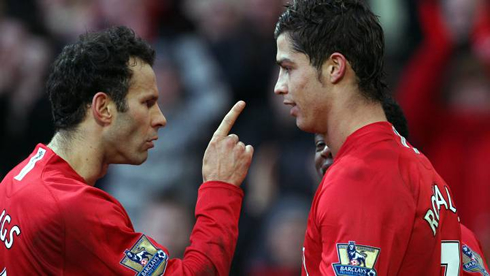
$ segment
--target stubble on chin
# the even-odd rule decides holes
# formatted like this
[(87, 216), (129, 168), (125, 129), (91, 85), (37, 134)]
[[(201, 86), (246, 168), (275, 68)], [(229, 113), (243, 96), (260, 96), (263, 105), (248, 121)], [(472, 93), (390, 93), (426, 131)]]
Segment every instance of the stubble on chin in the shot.
[(142, 155), (138, 156), (138, 160), (135, 160), (134, 166), (135, 165), (140, 165), (144, 163), (145, 163), (148, 158), (148, 150), (145, 150), (147, 151), (143, 151), (145, 152), (140, 154)]

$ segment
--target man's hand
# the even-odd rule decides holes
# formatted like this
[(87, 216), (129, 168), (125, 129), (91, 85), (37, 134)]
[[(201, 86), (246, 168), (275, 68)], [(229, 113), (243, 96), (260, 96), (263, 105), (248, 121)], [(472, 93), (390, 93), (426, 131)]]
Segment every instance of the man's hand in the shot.
[(246, 176), (252, 160), (253, 152), (253, 147), (250, 145), (245, 146), (245, 144), (239, 140), (238, 136), (234, 134), (229, 134), (231, 129), (239, 115), (245, 107), (245, 102), (239, 100), (233, 107), (224, 118), (212, 137), (204, 155), (202, 171), (204, 182), (209, 181), (220, 181), (229, 183), (238, 186), (240, 186)]

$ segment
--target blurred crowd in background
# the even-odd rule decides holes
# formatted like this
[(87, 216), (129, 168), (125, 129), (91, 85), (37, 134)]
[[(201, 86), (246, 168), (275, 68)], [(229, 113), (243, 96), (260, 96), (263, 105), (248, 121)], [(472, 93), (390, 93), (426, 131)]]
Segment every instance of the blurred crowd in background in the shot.
[[(240, 234), (231, 275), (299, 275), (302, 256), (302, 245), (308, 212), (314, 192), (320, 180), (315, 172), (313, 160), (315, 148), (313, 136), (297, 129), (288, 109), (272, 91), (278, 73), (275, 61), (276, 46), (273, 34), (276, 21), (287, 1), (279, 0), (0, 0), (0, 173), (1, 177), (29, 154), (38, 142), (48, 143), (53, 133), (50, 106), (45, 94), (44, 85), (50, 64), (65, 44), (75, 41), (79, 34), (115, 25), (126, 25), (152, 44), (157, 51), (156, 72), (160, 96), (159, 103), (168, 121), (146, 163), (140, 166), (119, 165), (111, 167), (107, 175), (96, 185), (115, 196), (126, 208), (136, 229), (153, 237), (168, 248), (172, 257), (182, 257), (194, 221), (193, 209), (201, 180), (201, 161), (207, 143), (222, 117), (236, 100), (246, 100), (247, 107), (232, 130), (247, 144), (255, 147), (254, 161), (243, 187), (245, 195), (240, 227)], [(490, 0), (370, 0), (371, 7), (380, 17), (386, 36), (386, 72), (391, 91), (405, 111), (410, 131), (409, 141), (428, 156), (436, 169), (451, 187), (462, 222), (475, 232), (482, 244), (488, 261), (490, 250)], [(355, 200), (359, 195), (345, 194), (346, 200)]]

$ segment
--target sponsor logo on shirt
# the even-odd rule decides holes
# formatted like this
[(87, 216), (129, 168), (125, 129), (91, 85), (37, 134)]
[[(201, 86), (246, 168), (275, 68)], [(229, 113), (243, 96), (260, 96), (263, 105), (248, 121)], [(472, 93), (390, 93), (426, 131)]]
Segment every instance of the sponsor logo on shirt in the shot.
[(468, 246), (463, 244), (462, 248), (463, 264), (463, 269), (468, 272), (476, 273), (480, 273), (480, 274), (485, 276), (489, 276), (489, 274), (486, 270), (484, 266), (482, 258)]
[(146, 276), (163, 275), (167, 266), (168, 256), (163, 250), (156, 248), (146, 236), (142, 235), (140, 239), (133, 245), (131, 249), (125, 250), (123, 259), (119, 262), (124, 266), (136, 272), (135, 275), (142, 276)]
[(350, 275), (375, 276), (378, 274), (374, 268), (376, 262), (380, 251), (380, 249), (374, 247), (362, 245), (356, 245), (355, 241), (349, 241), (348, 244), (337, 244), (337, 251), (340, 262), (332, 265), (336, 275)]

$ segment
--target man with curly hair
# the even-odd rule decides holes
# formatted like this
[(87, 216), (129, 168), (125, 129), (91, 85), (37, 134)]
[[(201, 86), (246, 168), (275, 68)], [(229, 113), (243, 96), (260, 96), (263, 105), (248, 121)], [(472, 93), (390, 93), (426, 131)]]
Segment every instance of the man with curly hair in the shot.
[(82, 35), (79, 41), (65, 47), (55, 62), (47, 83), (47, 89), (52, 105), (56, 133), (48, 145), (39, 144), (30, 156), (11, 171), (0, 184), (1, 227), (0, 264), (1, 275), (161, 275), (228, 275), (238, 233), (237, 228), (243, 193), (239, 187), (245, 177), (252, 158), (253, 148), (239, 141), (238, 136), (228, 133), (246, 103), (238, 102), (226, 116), (214, 134), (204, 155), (202, 172), (204, 183), (200, 186), (196, 208), (196, 223), (183, 259), (173, 259), (165, 247), (142, 233), (135, 232), (126, 211), (115, 198), (94, 186), (95, 182), (105, 174), (110, 164), (142, 164), (158, 135), (158, 130), (167, 123), (157, 103), (159, 93), (152, 67), (155, 57), (155, 51), (127, 27), (114, 27), (103, 31)]
[[(296, 118), (296, 124), (302, 131), (322, 134), (335, 160), (327, 171), (315, 195), (310, 212), (303, 248), (303, 275), (441, 275), (460, 276), (460, 229), (457, 212), (450, 190), (425, 156), (405, 140), (388, 121), (381, 105), (386, 93), (383, 66), (384, 42), (383, 31), (376, 17), (363, 0), (294, 0), (280, 17), (275, 32), (277, 47), (276, 59), (280, 70), (274, 93), (284, 97), (284, 104), (291, 107), (290, 114)], [(349, 248), (354, 248), (362, 257), (362, 261), (349, 255)]]

